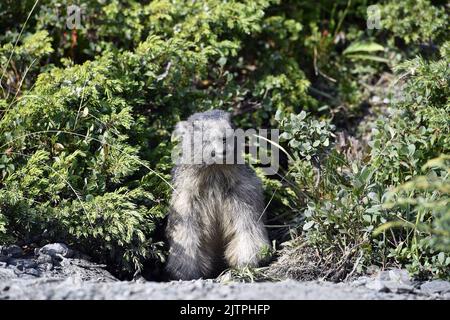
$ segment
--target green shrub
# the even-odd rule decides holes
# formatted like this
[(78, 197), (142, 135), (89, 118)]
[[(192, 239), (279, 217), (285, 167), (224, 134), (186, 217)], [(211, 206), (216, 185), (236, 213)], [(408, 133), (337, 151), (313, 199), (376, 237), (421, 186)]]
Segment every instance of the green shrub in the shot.
[[(298, 115), (278, 116), (283, 133), (282, 137), (288, 140), (288, 153), (302, 155), (304, 159), (297, 157), (290, 165), (295, 184), (302, 192), (298, 194), (298, 204), (306, 203), (307, 208), (304, 212), (304, 220), (300, 221), (307, 243), (320, 252), (323, 260), (318, 264), (335, 265), (321, 275), (334, 279), (342, 279), (350, 273), (363, 270), (369, 265), (407, 265), (410, 271), (417, 276), (448, 278), (448, 236), (450, 231), (448, 223), (449, 206), (448, 199), (448, 161), (446, 157), (428, 162), (432, 158), (449, 153), (450, 121), (448, 74), (449, 69), (445, 59), (430, 62), (417, 58), (399, 65), (396, 69), (404, 81), (401, 100), (393, 102), (389, 116), (382, 116), (376, 121), (369, 144), (368, 154), (361, 157), (362, 162), (351, 160), (338, 148), (330, 149), (328, 138), (332, 136), (331, 129), (319, 126), (317, 120), (309, 120), (304, 112)], [(321, 184), (313, 184), (314, 158), (321, 158)], [(432, 169), (426, 177), (420, 175), (428, 168)], [(311, 141), (317, 141), (317, 148), (310, 147)], [(390, 229), (391, 225), (405, 228)], [(329, 146), (328, 151), (319, 146)], [(325, 145), (320, 141), (327, 141)]]
[(408, 237), (391, 250), (390, 255), (407, 263), (411, 272), (426, 277), (432, 274), (436, 276), (448, 278), (450, 262), (450, 227), (449, 223), (450, 207), (450, 175), (449, 156), (439, 156), (441, 157), (428, 161), (422, 168), (426, 175), (417, 176), (389, 192), (384, 207), (396, 211), (396, 219), (380, 226), (376, 232), (379, 233), (390, 228), (401, 227), (409, 231)]
[[(207, 93), (197, 89), (195, 82), (206, 77), (207, 66), (220, 66), (216, 62), (227, 48), (237, 47), (233, 39), (216, 41), (217, 33), (206, 39), (185, 39), (196, 26), (185, 20), (187, 31), (179, 36), (164, 38), (153, 36), (139, 44), (134, 51), (107, 52), (78, 66), (65, 61), (65, 68), (54, 68), (40, 75), (31, 90), (17, 97), (6, 96), (3, 102), (6, 106), (0, 121), (1, 143), (4, 154), (2, 158), (1, 219), (2, 232), (13, 235), (13, 239), (29, 242), (53, 239), (65, 239), (82, 247), (95, 257), (109, 262), (120, 271), (132, 272), (141, 270), (143, 261), (150, 258), (164, 260), (160, 246), (153, 238), (155, 227), (164, 216), (170, 188), (164, 180), (169, 180), (170, 162), (170, 133), (176, 121), (188, 115), (196, 108), (207, 108)], [(260, 13), (258, 7), (239, 11), (225, 4), (215, 3), (215, 15), (209, 23), (214, 24), (220, 20), (226, 21), (236, 14), (243, 15), (236, 24), (224, 23), (221, 28), (249, 32)], [(28, 48), (27, 37), (22, 45), (15, 48), (11, 65), (19, 60), (20, 54)], [(33, 46), (33, 54), (51, 51)], [(204, 21), (200, 34), (210, 26)], [(42, 41), (43, 48), (48, 48), (48, 42)], [(196, 21), (206, 15), (201, 11)], [(29, 59), (32, 54), (23, 54)]]
[(401, 39), (407, 44), (414, 42), (422, 42), (439, 41), (445, 38), (446, 28), (445, 26), (448, 25), (448, 16), (442, 6), (438, 6), (432, 5), (432, 1), (426, 0), (407, 0), (402, 2), (394, 1), (388, 1), (382, 5), (380, 14), (381, 20), (381, 26), (391, 31), (393, 35)]
[[(386, 220), (380, 215), (369, 210), (373, 206), (381, 204), (382, 188), (373, 181), (374, 174), (373, 169), (356, 162), (350, 163), (342, 153), (337, 151), (333, 131), (334, 127), (330, 125), (324, 119), (320, 122), (302, 113), (284, 118), (280, 117), (280, 125), (284, 131), (281, 137), (288, 140), (288, 151), (295, 155), (290, 164), (289, 178), (295, 185), (297, 205), (305, 209), (301, 210), (303, 219), (298, 219), (299, 235), (304, 239), (299, 241), (307, 244), (320, 254), (321, 258), (316, 264), (317, 270), (313, 273), (317, 276), (335, 280), (344, 279), (353, 268), (357, 271), (361, 272), (365, 266), (379, 259), (374, 253), (376, 245), (373, 241), (371, 235), (375, 227)], [(311, 252), (301, 245), (298, 250), (304, 250), (306, 255)], [(309, 279), (311, 271), (305, 270), (305, 279)], [(302, 141), (302, 143), (290, 143), (293, 141)], [(311, 148), (305, 146), (304, 144), (311, 145)], [(300, 273), (299, 277), (304, 278)]]
[(418, 174), (421, 167), (428, 160), (437, 156), (442, 153), (448, 153), (450, 146), (450, 106), (448, 102), (450, 69), (445, 58), (437, 61), (427, 62), (419, 57), (397, 66), (397, 70), (406, 81), (401, 91), (401, 98), (388, 116), (390, 119), (381, 119), (377, 121), (373, 134), (373, 138), (371, 142), (371, 160), (374, 166), (384, 169), (377, 172), (378, 180), (391, 184), (401, 183)]
[[(178, 1), (176, 7), (167, 1), (155, 1), (142, 7), (136, 1), (112, 2), (106, 6), (99, 6), (96, 1), (85, 2), (82, 7), (85, 13), (76, 41), (66, 35), (64, 9), (54, 1), (42, 1), (34, 10), (23, 30), (40, 30), (30, 36), (19, 38), (17, 46), (6, 44), (1, 56), (8, 75), (2, 78), (2, 87), (9, 88), (1, 100), (0, 139), (3, 154), (1, 160), (1, 233), (9, 236), (1, 241), (42, 242), (61, 239), (77, 246), (99, 260), (108, 262), (112, 269), (129, 274), (141, 271), (144, 261), (164, 261), (164, 253), (156, 235), (155, 228), (161, 225), (170, 192), (170, 134), (175, 123), (195, 111), (216, 108), (230, 109), (241, 103), (265, 96), (266, 113), (270, 113), (272, 106), (285, 103), (281, 98), (284, 92), (290, 92), (294, 99), (307, 99), (306, 88), (308, 84), (297, 65), (291, 70), (294, 59), (283, 58), (279, 73), (271, 79), (268, 75), (274, 67), (270, 59), (264, 58), (257, 64), (258, 80), (250, 82), (241, 70), (247, 70), (247, 63), (237, 56), (249, 37), (261, 37), (265, 9), (269, 1), (255, 1), (245, 4), (239, 3)], [(58, 67), (48, 64), (35, 69), (39, 76), (29, 74), (29, 83), (19, 91), (20, 79), (28, 76), (25, 68), (18, 70), (18, 78), (13, 73), (16, 65), (27, 67), (31, 59), (42, 62), (44, 58)], [(18, 37), (21, 26), (13, 22), (10, 26), (11, 33)], [(34, 3), (30, 2), (16, 10), (31, 10)], [(295, 83), (284, 73), (290, 70), (296, 77)], [(260, 115), (255, 121), (261, 123), (271, 117)], [(259, 87), (258, 94), (253, 97), (248, 93)], [(53, 10), (61, 10), (59, 16), (52, 15)], [(14, 37), (5, 36), (5, 42)]]

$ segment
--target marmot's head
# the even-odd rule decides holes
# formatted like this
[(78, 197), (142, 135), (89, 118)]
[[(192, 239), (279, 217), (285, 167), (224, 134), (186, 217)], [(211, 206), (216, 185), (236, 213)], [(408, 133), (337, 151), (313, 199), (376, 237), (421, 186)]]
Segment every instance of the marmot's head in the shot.
[(177, 164), (192, 164), (199, 165), (222, 164), (226, 163), (227, 156), (233, 156), (234, 139), (232, 138), (234, 133), (230, 118), (230, 114), (221, 110), (212, 110), (207, 112), (195, 113), (186, 120), (178, 123), (173, 134), (179, 142), (178, 146), (174, 150), (173, 158)]

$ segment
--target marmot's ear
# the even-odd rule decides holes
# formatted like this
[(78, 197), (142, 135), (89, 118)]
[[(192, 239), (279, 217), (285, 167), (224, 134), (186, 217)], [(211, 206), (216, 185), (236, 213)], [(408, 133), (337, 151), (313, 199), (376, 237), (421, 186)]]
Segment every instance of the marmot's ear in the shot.
[(225, 112), (224, 116), (227, 121), (230, 122), (231, 122), (231, 114), (229, 112)]
[(231, 118), (231, 114), (228, 112), (227, 111), (224, 115), (224, 117), (229, 124), (230, 124), (232, 129), (236, 129), (236, 127), (234, 123), (232, 122)]
[(182, 136), (186, 134), (190, 131), (189, 128), (192, 127), (192, 124), (187, 121), (182, 121), (178, 122), (172, 134), (172, 139), (170, 140), (174, 141), (174, 139), (178, 139), (182, 137)]

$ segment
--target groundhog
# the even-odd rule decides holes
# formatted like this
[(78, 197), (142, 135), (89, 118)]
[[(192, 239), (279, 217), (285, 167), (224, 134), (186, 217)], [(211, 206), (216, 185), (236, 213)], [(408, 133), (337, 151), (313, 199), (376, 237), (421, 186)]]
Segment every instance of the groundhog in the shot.
[(170, 247), (166, 269), (170, 278), (185, 280), (214, 277), (227, 267), (257, 266), (261, 263), (263, 248), (271, 248), (264, 222), (264, 202), (261, 181), (248, 165), (220, 161), (230, 156), (234, 157), (237, 149), (233, 142), (233, 130), (229, 113), (217, 110), (193, 114), (188, 120), (179, 122), (173, 134), (180, 139), (179, 159), (172, 172), (174, 189), (171, 200), (166, 232)]

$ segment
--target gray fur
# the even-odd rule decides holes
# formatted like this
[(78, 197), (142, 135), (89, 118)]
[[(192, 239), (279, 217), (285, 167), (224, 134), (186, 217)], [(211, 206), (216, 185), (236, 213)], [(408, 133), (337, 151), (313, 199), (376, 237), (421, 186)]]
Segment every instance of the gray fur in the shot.
[[(257, 266), (261, 259), (260, 254), (263, 247), (270, 245), (263, 218), (264, 204), (261, 182), (249, 166), (236, 164), (211, 164), (206, 159), (198, 164), (180, 164), (175, 166), (173, 173), (173, 182), (175, 190), (172, 195), (167, 228), (170, 250), (166, 268), (171, 278), (184, 280), (211, 277), (223, 270), (222, 262), (231, 267)], [(192, 142), (193, 132), (198, 125), (203, 126), (206, 138), (201, 144), (203, 150), (215, 145), (216, 154), (223, 154), (218, 146), (217, 142), (231, 126), (229, 113), (217, 110), (192, 115), (189, 119), (178, 124), (177, 129), (183, 140)], [(222, 146), (227, 153), (233, 151)]]

